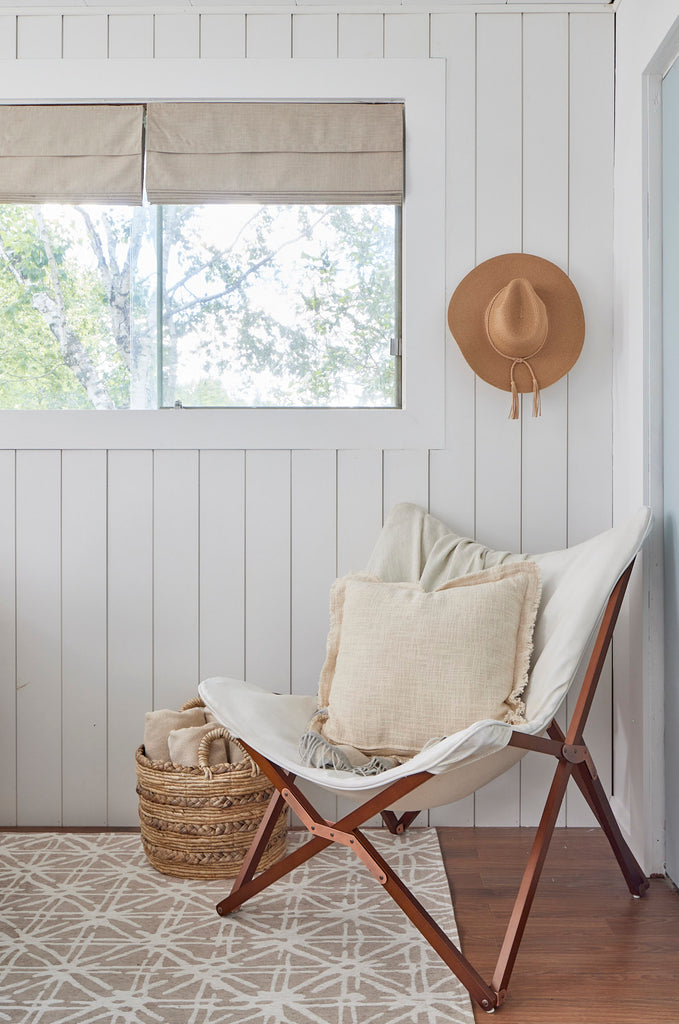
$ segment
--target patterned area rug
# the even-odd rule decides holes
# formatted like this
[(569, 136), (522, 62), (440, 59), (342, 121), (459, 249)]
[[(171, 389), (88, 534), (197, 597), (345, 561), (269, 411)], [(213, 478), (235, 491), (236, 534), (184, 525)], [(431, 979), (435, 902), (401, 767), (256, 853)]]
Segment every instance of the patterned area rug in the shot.
[[(469, 995), (352, 852), (338, 845), (326, 850), (230, 916), (220, 920), (213, 905), (229, 891), (230, 880), (203, 882), (172, 879), (156, 872), (145, 860), (137, 834), (0, 834), (0, 1021), (16, 1024), (445, 1024), (474, 1024)], [(372, 830), (370, 839), (447, 932), (458, 941), (447, 882), (435, 830), (418, 829), (399, 837)], [(291, 834), (291, 845), (305, 840), (307, 835)]]

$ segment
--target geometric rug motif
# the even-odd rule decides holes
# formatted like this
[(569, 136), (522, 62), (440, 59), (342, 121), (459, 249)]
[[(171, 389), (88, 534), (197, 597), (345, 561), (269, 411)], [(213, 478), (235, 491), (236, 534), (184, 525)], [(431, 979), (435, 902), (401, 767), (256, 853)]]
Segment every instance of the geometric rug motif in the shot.
[[(334, 844), (223, 920), (214, 905), (229, 892), (231, 881), (195, 881), (171, 878), (155, 871), (145, 859), (138, 834), (0, 833), (0, 1021), (12, 1024), (474, 1024), (471, 1004), (466, 991), (352, 851)], [(373, 829), (369, 838), (451, 938), (458, 941), (451, 899), (435, 830), (417, 828), (399, 837)], [(291, 832), (290, 848), (307, 840), (307, 834)]]

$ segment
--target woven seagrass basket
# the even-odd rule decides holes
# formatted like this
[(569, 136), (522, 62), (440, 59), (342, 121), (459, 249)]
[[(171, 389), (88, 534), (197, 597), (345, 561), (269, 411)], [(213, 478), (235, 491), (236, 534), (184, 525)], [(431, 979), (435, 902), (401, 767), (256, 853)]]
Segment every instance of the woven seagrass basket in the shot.
[[(273, 793), (273, 787), (246, 752), (243, 762), (208, 765), (211, 740), (219, 737), (232, 738), (225, 728), (217, 726), (203, 738), (199, 751), (199, 768), (147, 759), (143, 745), (136, 750), (137, 787), (142, 844), (149, 862), (160, 872), (177, 877), (209, 879), (236, 877)], [(259, 864), (260, 871), (282, 858), (286, 849), (287, 815), (281, 814)], [(198, 697), (183, 705), (181, 710), (203, 705)]]

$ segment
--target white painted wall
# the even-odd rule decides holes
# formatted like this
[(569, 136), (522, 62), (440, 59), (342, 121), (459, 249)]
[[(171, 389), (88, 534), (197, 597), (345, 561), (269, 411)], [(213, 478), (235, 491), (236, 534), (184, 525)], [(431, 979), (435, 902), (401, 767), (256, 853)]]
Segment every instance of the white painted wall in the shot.
[[(644, 448), (645, 412), (652, 420), (661, 391), (647, 377), (648, 346), (654, 333), (645, 301), (644, 283), (648, 278), (646, 234), (658, 235), (658, 225), (646, 191), (647, 168), (644, 135), (643, 75), (679, 17), (678, 0), (622, 0), (616, 15), (616, 54), (615, 255), (614, 303), (615, 347), (613, 387), (614, 417), (614, 519), (622, 518), (630, 509), (650, 500), (659, 514), (662, 499), (656, 423), (648, 450)], [(661, 530), (650, 540), (644, 565), (645, 574), (636, 573), (615, 646), (614, 754), (615, 808), (647, 870), (664, 870), (663, 828), (664, 798), (662, 667), (662, 549)], [(660, 292), (654, 296), (656, 322), (660, 311)]]
[[(498, 547), (539, 551), (577, 542), (610, 525), (612, 497), (612, 227), (614, 18), (607, 9), (573, 13), (485, 9), (480, 5), (430, 14), (423, 4), (403, 12), (237, 12), (157, 14), (109, 12), (23, 15), (1, 26), (5, 58), (30, 60), (36, 75), (45, 74), (44, 57), (139, 56), (323, 59), (433, 57), (447, 60), (446, 181), (446, 298), (475, 263), (504, 251), (526, 250), (552, 259), (571, 275), (582, 295), (588, 327), (583, 355), (568, 378), (543, 392), (543, 418), (508, 421), (508, 396), (475, 379), (453, 342), (448, 346), (446, 372), (446, 444), (440, 450), (364, 450), (12, 451), (0, 452), (0, 625), (7, 654), (0, 667), (0, 804), (4, 823), (131, 824), (136, 818), (133, 758), (146, 709), (181, 703), (205, 674), (233, 674), (295, 692), (313, 692), (324, 649), (328, 587), (335, 575), (363, 565), (387, 511), (398, 500), (416, 501), (464, 532)], [(517, 768), (459, 805), (430, 813), (432, 824), (534, 825), (546, 787), (545, 770), (528, 756)], [(612, 785), (611, 673), (602, 682), (589, 739), (606, 785)], [(592, 820), (577, 792), (570, 794), (562, 823), (581, 824)]]

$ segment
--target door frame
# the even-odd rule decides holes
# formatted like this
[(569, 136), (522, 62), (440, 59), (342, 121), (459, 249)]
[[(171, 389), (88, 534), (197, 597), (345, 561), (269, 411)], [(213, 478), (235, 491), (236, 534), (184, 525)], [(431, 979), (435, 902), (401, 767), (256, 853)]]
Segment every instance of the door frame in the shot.
[[(644, 502), (656, 510), (664, 509), (663, 460), (663, 249), (662, 186), (662, 82), (664, 76), (679, 57), (679, 22), (672, 27), (642, 74), (643, 146), (643, 229), (644, 421)], [(646, 818), (644, 859), (647, 864), (657, 864), (658, 850), (662, 850), (664, 865), (665, 815), (664, 695), (664, 644), (657, 643), (657, 637), (664, 637), (664, 550), (662, 521), (651, 533), (643, 563), (644, 593), (648, 595), (643, 642), (644, 713), (643, 738), (645, 754), (643, 797)]]

